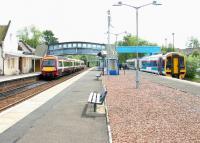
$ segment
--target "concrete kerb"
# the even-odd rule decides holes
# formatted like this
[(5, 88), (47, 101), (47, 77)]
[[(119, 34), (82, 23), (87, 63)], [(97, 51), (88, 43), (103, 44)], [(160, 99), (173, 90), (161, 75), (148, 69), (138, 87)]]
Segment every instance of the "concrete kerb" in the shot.
[(105, 101), (105, 105), (106, 119), (108, 131), (109, 141), (109, 143), (112, 143), (112, 136), (110, 124), (108, 114), (108, 110), (106, 102), (106, 98)]
[[(107, 127), (108, 131), (109, 143), (112, 143), (112, 134), (110, 124), (109, 118), (108, 114), (109, 116), (108, 112), (107, 103), (105, 98), (105, 102), (104, 100), (105, 104), (105, 105), (106, 119)], [(104, 85), (103, 80), (102, 81), (102, 85)]]

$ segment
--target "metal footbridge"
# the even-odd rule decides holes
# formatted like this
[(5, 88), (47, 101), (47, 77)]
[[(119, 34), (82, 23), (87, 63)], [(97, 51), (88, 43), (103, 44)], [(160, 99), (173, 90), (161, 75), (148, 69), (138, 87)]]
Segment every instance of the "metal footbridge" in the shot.
[(63, 56), (64, 55), (96, 55), (101, 51), (106, 49), (106, 45), (104, 44), (88, 42), (74, 41), (76, 42), (67, 42), (59, 43), (51, 45), (48, 45), (48, 54), (51, 55)]

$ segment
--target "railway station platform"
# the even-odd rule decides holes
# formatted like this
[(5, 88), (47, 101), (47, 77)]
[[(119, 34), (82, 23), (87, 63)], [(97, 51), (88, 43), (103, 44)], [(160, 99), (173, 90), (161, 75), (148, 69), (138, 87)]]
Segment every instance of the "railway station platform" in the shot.
[(106, 104), (108, 109), (109, 119), (112, 135), (113, 143), (117, 143), (150, 142), (174, 142), (178, 143), (199, 142), (200, 140), (200, 83), (195, 83), (183, 80), (181, 80), (144, 72), (139, 72), (140, 80), (139, 89), (136, 89), (135, 78), (136, 74), (134, 70), (126, 70), (124, 75), (124, 71), (120, 71), (120, 76), (103, 76), (103, 82), (106, 86), (108, 91), (107, 101)]
[(89, 95), (90, 91), (101, 91), (102, 87), (102, 80), (96, 80), (95, 75), (100, 71), (95, 71), (90, 69), (76, 76), (41, 93), (15, 106), (0, 113), (0, 142), (5, 143), (72, 143), (104, 143), (108, 142), (108, 134), (106, 121), (105, 108), (100, 106), (97, 111), (97, 113), (93, 113), (93, 106), (88, 105), (87, 102)]
[(23, 74), (8, 76), (0, 76), (0, 83), (4, 82), (9, 81), (20, 79), (22, 79), (30, 77), (36, 77), (40, 75), (42, 73), (40, 72), (37, 72), (33, 73)]

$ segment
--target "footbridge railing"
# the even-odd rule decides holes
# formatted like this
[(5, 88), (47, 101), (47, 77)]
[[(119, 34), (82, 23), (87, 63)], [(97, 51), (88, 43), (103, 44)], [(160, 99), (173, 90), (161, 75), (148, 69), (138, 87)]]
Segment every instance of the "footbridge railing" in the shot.
[(57, 55), (61, 56), (66, 55), (82, 55), (80, 54), (87, 55), (97, 55), (97, 53), (101, 52), (99, 51), (105, 50), (106, 46), (105, 44), (96, 43), (88, 42), (82, 42), (78, 41), (74, 42), (66, 42), (60, 43), (49, 45), (48, 46), (48, 52), (46, 52), (50, 55)]

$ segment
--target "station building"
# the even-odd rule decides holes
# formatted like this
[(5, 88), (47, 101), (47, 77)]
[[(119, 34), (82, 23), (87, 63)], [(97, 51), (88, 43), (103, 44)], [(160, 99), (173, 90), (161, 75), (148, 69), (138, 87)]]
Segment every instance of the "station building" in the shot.
[(40, 71), (40, 62), (42, 57), (36, 56), (35, 57), (34, 52), (35, 50), (26, 44), (21, 41), (19, 42), (14, 32), (15, 32), (11, 24), (11, 21), (8, 21), (10, 22), (6, 25), (0, 25), (0, 75), (15, 75), (33, 72)]

